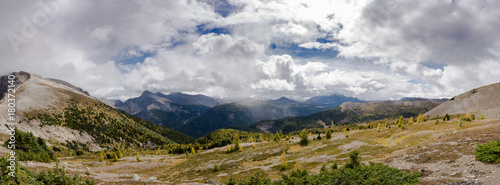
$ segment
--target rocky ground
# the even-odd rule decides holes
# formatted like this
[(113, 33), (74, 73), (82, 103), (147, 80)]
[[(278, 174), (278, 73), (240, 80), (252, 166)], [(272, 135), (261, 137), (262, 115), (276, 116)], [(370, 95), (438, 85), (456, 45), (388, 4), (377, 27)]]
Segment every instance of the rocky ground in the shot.
[[(289, 164), (294, 165), (294, 168), (307, 168), (312, 173), (317, 173), (323, 164), (330, 165), (335, 162), (342, 164), (347, 161), (349, 152), (355, 150), (360, 151), (363, 162), (381, 162), (400, 169), (415, 172), (422, 172), (421, 184), (500, 184), (500, 165), (484, 163), (476, 160), (473, 153), (477, 145), (494, 140), (500, 140), (500, 120), (487, 120), (466, 122), (463, 127), (458, 127), (456, 120), (436, 124), (432, 121), (407, 126), (403, 130), (394, 125), (390, 128), (383, 128), (381, 132), (376, 132), (375, 129), (350, 132), (348, 139), (343, 133), (334, 133), (333, 138), (313, 141), (306, 147), (298, 146), (299, 139), (295, 137), (289, 141), (254, 143), (241, 143), (245, 151), (226, 154), (226, 147), (222, 147), (204, 151), (200, 154), (190, 155), (169, 155), (148, 153), (140, 156), (141, 162), (137, 161), (136, 155), (130, 154), (117, 162), (109, 161), (99, 162), (95, 158), (75, 157), (60, 157), (61, 165), (66, 167), (68, 173), (76, 173), (85, 178), (92, 178), (99, 184), (166, 184), (201, 184), (215, 182), (223, 182), (231, 176), (239, 178), (252, 175), (259, 171), (265, 172), (273, 179), (278, 179), (282, 173), (289, 173), (292, 169), (282, 172), (276, 169), (280, 162), (281, 154), (284, 149), (288, 151), (286, 156)], [(55, 163), (28, 162), (24, 164), (30, 169), (39, 170), (53, 167)], [(219, 164), (222, 170), (218, 172), (212, 172), (214, 164)], [(316, 136), (312, 135), (311, 140)], [(87, 170), (90, 175), (86, 175)]]

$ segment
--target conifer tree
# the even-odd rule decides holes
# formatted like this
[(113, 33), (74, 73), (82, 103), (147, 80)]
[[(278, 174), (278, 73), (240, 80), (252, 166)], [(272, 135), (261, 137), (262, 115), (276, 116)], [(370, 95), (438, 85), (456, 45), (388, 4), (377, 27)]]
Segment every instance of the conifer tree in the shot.
[(235, 146), (234, 147), (234, 151), (240, 151), (241, 149), (240, 144), (240, 140), (238, 134), (236, 134), (233, 143), (234, 141)]
[(320, 173), (326, 173), (327, 172), (326, 165), (323, 165), (320, 170)]
[(287, 165), (286, 153), (284, 150), (282, 154), (281, 153), (280, 161), (281, 165), (281, 169), (284, 170), (286, 169), (288, 164)]
[(308, 135), (306, 129), (303, 129), (300, 135), (301, 140), (300, 141), (300, 145), (305, 146), (307, 145), (309, 141), (308, 140)]
[(450, 119), (450, 117), (448, 113), (447, 112), (443, 118), (443, 121), (449, 121)]
[(114, 161), (118, 161), (118, 155), (116, 153), (112, 156), (114, 157)]
[(326, 134), (326, 139), (330, 139), (332, 137), (331, 132), (330, 128), (329, 130), (328, 128)]
[(142, 160), (140, 158), (139, 152), (136, 153), (136, 158), (137, 162), (142, 162)]
[(377, 126), (377, 132), (380, 132), (380, 125), (381, 127), (380, 123), (380, 121)]
[(280, 138), (278, 130), (275, 135), (273, 137), (273, 141), (278, 142), (279, 142)]
[(466, 113), (463, 119), (466, 121), (472, 121), (472, 117), (470, 113)]
[(404, 123), (404, 117), (402, 116), (401, 115), (398, 122), (398, 126), (402, 128)]
[(331, 166), (331, 169), (338, 169), (338, 166), (336, 162)]
[(422, 114), (419, 114), (418, 118), (417, 119), (417, 123), (421, 123), (424, 122), (424, 118)]
[(408, 119), (408, 124), (411, 125), (414, 123), (414, 117), (413, 116)]
[(481, 114), (479, 118), (481, 120), (485, 119), (484, 114)]

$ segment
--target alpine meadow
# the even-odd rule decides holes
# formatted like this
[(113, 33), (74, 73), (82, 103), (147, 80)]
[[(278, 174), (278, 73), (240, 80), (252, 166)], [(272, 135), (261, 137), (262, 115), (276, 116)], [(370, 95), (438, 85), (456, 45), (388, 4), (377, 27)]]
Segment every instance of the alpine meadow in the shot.
[(369, 184), (392, 185), (408, 184), (459, 185), (500, 184), (500, 14), (500, 2), (464, 0), (414, 1), (380, 0), (333, 0), (317, 1), (295, 0), (86, 0), (0, 1), (0, 184), (11, 185), (78, 185), (136, 184), (201, 185), (354, 185)]

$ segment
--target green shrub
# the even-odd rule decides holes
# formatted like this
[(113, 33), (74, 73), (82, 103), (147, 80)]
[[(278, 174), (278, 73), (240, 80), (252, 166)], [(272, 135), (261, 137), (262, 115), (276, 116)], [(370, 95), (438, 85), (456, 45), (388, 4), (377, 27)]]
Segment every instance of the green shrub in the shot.
[(499, 162), (500, 158), (500, 142), (498, 141), (491, 141), (491, 142), (483, 144), (478, 144), (478, 147), (474, 153), (474, 154), (480, 162), (481, 161), (491, 163), (495, 162)]
[[(0, 173), (0, 183), (3, 184), (41, 184), (53, 184), (76, 185), (95, 185), (96, 183), (92, 180), (89, 179), (83, 180), (80, 176), (75, 174), (71, 176), (67, 176), (65, 167), (60, 168), (57, 162), (55, 168), (47, 170), (43, 170), (37, 174), (29, 170), (25, 167), (21, 165), (16, 161), (16, 177), (14, 178), (10, 176), (6, 173)], [(8, 171), (8, 162), (6, 157), (0, 157), (0, 169), (4, 172)]]
[(249, 179), (244, 179), (237, 181), (232, 178), (225, 184), (254, 185), (287, 185), (291, 184), (312, 185), (350, 184), (381, 184), (388, 185), (395, 184), (393, 185), (406, 184), (418, 184), (420, 173), (410, 173), (399, 170), (380, 163), (371, 163), (367, 165), (359, 162), (359, 152), (351, 152), (350, 157), (351, 161), (339, 169), (333, 169), (329, 171), (323, 166), (320, 173), (315, 175), (311, 175), (305, 170), (294, 170), (289, 175), (283, 174), (280, 180), (272, 181), (267, 177), (261, 174), (257, 174)]
[(443, 121), (449, 121), (450, 119), (450, 117), (448, 113), (447, 112), (443, 118)]
[[(27, 133), (17, 129), (15, 129), (16, 144), (15, 146), (17, 158), (21, 161), (32, 161), (49, 162), (53, 160), (57, 160), (55, 157), (54, 152), (48, 148), (44, 139), (34, 136), (31, 132)], [(9, 143), (8, 139), (4, 144), (5, 147), (8, 147)]]
[(219, 166), (216, 164), (214, 166), (213, 172), (216, 172), (221, 170)]

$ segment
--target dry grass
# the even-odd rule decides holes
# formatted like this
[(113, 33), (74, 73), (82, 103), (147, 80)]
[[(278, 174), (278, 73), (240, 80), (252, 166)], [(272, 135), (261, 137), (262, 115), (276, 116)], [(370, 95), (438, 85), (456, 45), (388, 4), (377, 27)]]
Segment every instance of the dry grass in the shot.
[[(312, 140), (308, 146), (299, 146), (296, 139), (292, 144), (284, 140), (277, 142), (265, 142), (257, 144), (255, 149), (251, 146), (245, 146), (243, 152), (225, 153), (225, 146), (218, 150), (212, 150), (193, 155), (153, 155), (141, 156), (142, 162), (136, 162), (135, 156), (126, 157), (117, 162), (100, 162), (87, 158), (65, 157), (60, 160), (68, 162), (72, 168), (91, 168), (93, 172), (107, 173), (116, 175), (111, 177), (98, 176), (101, 180), (111, 181), (118, 176), (122, 178), (121, 184), (131, 184), (138, 183), (126, 178), (133, 174), (138, 174), (143, 178), (158, 177), (159, 181), (173, 183), (202, 182), (209, 180), (226, 181), (229, 177), (242, 178), (251, 176), (260, 171), (272, 178), (278, 178), (281, 174), (290, 172), (292, 168), (281, 172), (277, 167), (280, 163), (280, 156), (283, 150), (287, 150), (286, 158), (291, 166), (296, 162), (300, 164), (300, 169), (307, 169), (313, 173), (317, 173), (322, 165), (330, 166), (335, 162), (341, 165), (348, 160), (349, 152), (353, 150), (360, 151), (363, 161), (370, 161), (390, 163), (397, 157), (405, 155), (401, 160), (405, 160), (413, 164), (422, 165), (440, 163), (454, 165), (462, 155), (471, 155), (478, 143), (484, 143), (494, 140), (500, 140), (500, 125), (497, 120), (493, 121), (481, 120), (483, 121), (465, 122), (464, 127), (458, 127), (455, 120), (438, 124), (432, 120), (425, 122), (406, 126), (403, 130), (394, 125), (389, 128), (383, 127), (380, 133), (373, 129), (368, 130), (352, 131), (349, 138), (342, 137), (342, 133), (334, 134), (332, 139)], [(424, 179), (422, 183), (435, 184), (454, 182), (468, 174), (462, 173), (455, 173), (443, 174), (441, 179), (429, 180), (425, 177), (439, 175), (432, 171), (426, 171), (422, 174)], [(222, 167), (220, 172), (213, 172), (214, 163)], [(417, 168), (408, 167), (409, 171), (417, 171)], [(83, 163), (83, 167), (76, 167), (78, 163)], [(459, 164), (456, 168), (462, 168)]]

